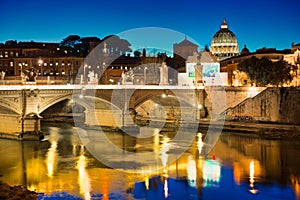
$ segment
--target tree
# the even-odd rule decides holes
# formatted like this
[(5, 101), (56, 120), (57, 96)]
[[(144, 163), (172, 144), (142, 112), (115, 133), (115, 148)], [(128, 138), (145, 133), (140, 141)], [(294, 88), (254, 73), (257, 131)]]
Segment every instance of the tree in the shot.
[(106, 48), (107, 48), (109, 52), (107, 53), (118, 55), (125, 55), (126, 52), (130, 52), (132, 51), (130, 47), (131, 45), (128, 41), (124, 39), (120, 39), (120, 37), (115, 35), (108, 35), (110, 36), (106, 36), (101, 42), (101, 45), (103, 49), (104, 47), (104, 43), (106, 44)]
[(165, 53), (160, 52), (156, 54), (158, 55), (157, 56), (160, 60), (161, 58), (162, 63), (163, 62), (166, 60), (167, 56), (168, 55), (164, 52)]
[(273, 71), (272, 71), (274, 75), (273, 74), (271, 81), (269, 82), (273, 85), (277, 85), (285, 83), (292, 81), (293, 77), (291, 73), (294, 69), (294, 66), (289, 64), (285, 61), (280, 60), (280, 61), (273, 63)]
[(141, 55), (141, 52), (136, 50), (137, 51), (134, 51), (133, 55), (134, 53), (134, 57), (138, 57), (138, 59)]
[(101, 40), (97, 37), (85, 37), (80, 39), (80, 44), (78, 44), (77, 49), (77, 51), (79, 51), (80, 56), (86, 57), (90, 52), (91, 51), (99, 44), (101, 43)]
[(292, 80), (291, 70), (293, 69), (293, 66), (284, 61), (281, 60), (276, 62), (272, 62), (272, 61), (265, 58), (259, 59), (254, 56), (250, 58), (245, 60), (238, 65), (238, 69), (241, 71), (245, 72), (248, 76), (251, 82), (251, 84), (256, 83), (257, 86), (265, 86), (269, 84), (278, 86), (286, 82), (288, 82)]
[(78, 54), (78, 51), (77, 51), (81, 43), (80, 38), (80, 36), (76, 35), (69, 35), (69, 36), (63, 39), (61, 43), (60, 41), (60, 46), (61, 50), (67, 54), (76, 55)]

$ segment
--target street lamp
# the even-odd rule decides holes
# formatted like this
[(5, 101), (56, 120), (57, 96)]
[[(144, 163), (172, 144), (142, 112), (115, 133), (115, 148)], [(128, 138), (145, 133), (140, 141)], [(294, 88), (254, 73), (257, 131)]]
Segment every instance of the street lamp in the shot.
[(19, 62), (20, 70), (21, 83), (23, 83), (23, 78), (22, 67), (22, 63)]
[(144, 85), (146, 85), (146, 73), (147, 67), (145, 67), (144, 70)]
[(40, 59), (39, 58), (38, 63), (41, 73), (42, 77), (43, 75), (42, 66), (43, 62), (43, 61), (44, 60)]
[(296, 70), (296, 87), (298, 87), (298, 72), (300, 64), (300, 60), (299, 53), (297, 59), (294, 58), (294, 61), (296, 68), (295, 72)]
[(86, 68), (88, 67), (87, 64), (84, 64), (84, 68), (83, 79), (83, 83), (86, 84), (87, 83), (86, 78)]

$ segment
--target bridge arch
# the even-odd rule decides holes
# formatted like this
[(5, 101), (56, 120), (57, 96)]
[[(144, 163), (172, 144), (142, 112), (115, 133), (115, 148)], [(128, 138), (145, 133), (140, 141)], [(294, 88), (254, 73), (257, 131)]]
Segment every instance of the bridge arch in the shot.
[[(197, 103), (195, 98), (196, 98), (195, 94), (192, 93), (188, 94), (185, 93), (181, 94), (175, 94), (170, 90), (154, 90), (156, 91), (151, 91), (146, 94), (141, 95), (137, 92), (134, 96), (135, 101), (131, 101), (130, 103), (130, 107), (132, 108), (136, 108), (138, 107), (149, 100), (151, 100), (161, 98), (162, 102), (163, 102), (167, 101), (163, 99), (170, 99), (170, 98), (179, 100), (178, 101), (178, 103), (180, 102), (184, 104), (184, 105), (195, 106), (196, 102)], [(168, 105), (167, 102), (166, 105)]]
[(12, 104), (11, 101), (2, 99), (0, 101), (0, 108), (1, 110), (5, 110), (5, 111), (9, 113), (7, 114), (21, 114), (22, 111), (15, 105)]
[(113, 104), (109, 101), (103, 98), (92, 96), (85, 96), (81, 97), (80, 95), (73, 98), (73, 99), (75, 103), (77, 103), (85, 108), (90, 110), (99, 109), (112, 109), (121, 110), (119, 107)]
[(72, 95), (68, 94), (65, 95), (55, 96), (49, 99), (43, 99), (45, 100), (44, 102), (42, 98), (42, 103), (37, 106), (39, 106), (38, 110), (38, 114), (40, 114), (45, 111), (45, 110), (58, 103), (65, 100), (70, 100), (72, 99)]
[(75, 104), (76, 103), (77, 103), (86, 109), (90, 110), (97, 109), (101, 109), (101, 108), (105, 109), (105, 108), (109, 109), (113, 108), (114, 109), (121, 110), (117, 106), (112, 104), (111, 102), (101, 98), (97, 97), (88, 96), (80, 97), (80, 95), (76, 96), (72, 96), (72, 94), (67, 94), (65, 95), (56, 96), (54, 97), (49, 99), (42, 102), (39, 106), (39, 114), (43, 112), (47, 109), (56, 104), (65, 100), (73, 100)]

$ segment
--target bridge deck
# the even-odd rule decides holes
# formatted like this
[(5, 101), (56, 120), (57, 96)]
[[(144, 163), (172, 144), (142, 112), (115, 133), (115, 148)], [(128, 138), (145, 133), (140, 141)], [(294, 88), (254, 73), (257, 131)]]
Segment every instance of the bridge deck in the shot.
[(204, 87), (202, 86), (178, 86), (168, 85), (164, 86), (154, 85), (8, 85), (0, 85), (0, 90), (13, 90), (34, 89), (46, 90), (61, 89), (69, 89), (67, 90), (74, 89), (83, 89), (81, 88), (90, 89), (114, 89), (112, 90), (119, 89), (141, 89), (145, 90), (149, 89), (154, 90), (152, 89), (162, 90), (160, 89), (181, 90), (200, 89), (204, 89)]

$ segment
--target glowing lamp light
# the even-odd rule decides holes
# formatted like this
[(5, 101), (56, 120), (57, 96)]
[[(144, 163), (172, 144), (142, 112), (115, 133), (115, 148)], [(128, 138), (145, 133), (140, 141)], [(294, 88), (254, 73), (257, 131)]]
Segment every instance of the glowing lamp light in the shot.
[(39, 59), (38, 62), (39, 65), (42, 65), (43, 64), (43, 60), (41, 59)]

